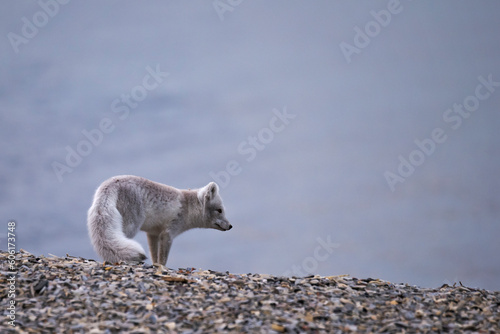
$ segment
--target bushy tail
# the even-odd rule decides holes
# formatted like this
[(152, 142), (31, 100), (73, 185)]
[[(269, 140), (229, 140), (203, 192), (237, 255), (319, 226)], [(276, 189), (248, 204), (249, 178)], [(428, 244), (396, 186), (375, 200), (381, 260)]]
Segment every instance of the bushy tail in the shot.
[(114, 263), (121, 261), (144, 261), (146, 257), (143, 247), (137, 241), (127, 238), (124, 234), (122, 228), (122, 217), (116, 206), (116, 201), (117, 197), (116, 192), (106, 187), (100, 187), (96, 192), (93, 203), (88, 212), (88, 219), (87, 223), (90, 239), (95, 250), (102, 259), (107, 262)]

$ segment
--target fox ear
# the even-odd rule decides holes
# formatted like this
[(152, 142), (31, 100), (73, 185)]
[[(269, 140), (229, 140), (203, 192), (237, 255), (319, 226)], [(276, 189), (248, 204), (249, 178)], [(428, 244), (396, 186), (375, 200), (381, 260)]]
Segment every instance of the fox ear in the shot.
[(197, 195), (200, 202), (201, 203), (205, 206), (207, 202), (212, 200), (218, 193), (218, 189), (219, 191), (218, 185), (214, 182), (210, 182), (208, 185), (198, 190), (198, 194)]
[(207, 190), (205, 196), (207, 199), (208, 200), (212, 200), (218, 193), (218, 186), (215, 182), (211, 182), (206, 186)]

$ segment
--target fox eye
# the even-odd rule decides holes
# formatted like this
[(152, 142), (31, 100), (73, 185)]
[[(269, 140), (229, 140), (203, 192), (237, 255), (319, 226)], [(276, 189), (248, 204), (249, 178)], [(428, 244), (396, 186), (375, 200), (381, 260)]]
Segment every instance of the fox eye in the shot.
[(219, 213), (222, 213), (223, 210), (219, 208), (220, 209), (215, 210)]

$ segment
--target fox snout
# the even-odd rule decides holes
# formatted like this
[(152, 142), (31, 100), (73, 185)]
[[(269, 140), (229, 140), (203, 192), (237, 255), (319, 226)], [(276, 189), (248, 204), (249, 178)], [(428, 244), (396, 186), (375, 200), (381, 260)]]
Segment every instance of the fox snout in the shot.
[(218, 229), (222, 231), (227, 231), (231, 229), (232, 229), (232, 225), (227, 221), (225, 221), (219, 220), (215, 222), (216, 229)]

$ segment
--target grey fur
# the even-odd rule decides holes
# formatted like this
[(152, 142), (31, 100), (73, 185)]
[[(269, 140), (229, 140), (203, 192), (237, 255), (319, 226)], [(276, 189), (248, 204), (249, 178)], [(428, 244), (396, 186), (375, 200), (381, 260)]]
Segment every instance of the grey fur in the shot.
[(95, 193), (92, 205), (88, 212), (88, 228), (91, 241), (94, 248), (104, 261), (114, 263), (121, 261), (142, 261), (146, 259), (145, 251), (139, 243), (132, 239), (140, 230), (147, 233), (152, 262), (165, 265), (173, 239), (182, 232), (194, 228), (211, 228), (225, 231), (233, 228), (225, 216), (225, 212), (217, 184), (213, 182), (202, 188), (191, 190), (181, 190), (140, 177), (128, 175), (123, 175), (110, 178), (101, 184)]

